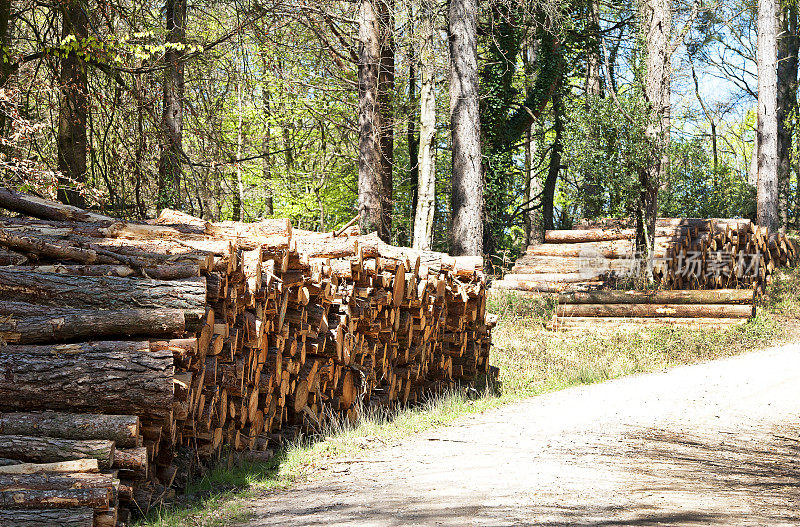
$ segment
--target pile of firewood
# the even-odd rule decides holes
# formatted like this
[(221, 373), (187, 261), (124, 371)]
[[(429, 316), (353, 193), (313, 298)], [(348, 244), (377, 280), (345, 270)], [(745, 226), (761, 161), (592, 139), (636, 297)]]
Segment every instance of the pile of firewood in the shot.
[[(264, 458), (273, 444), (301, 433), (323, 432), (330, 419), (357, 419), (360, 408), (415, 402), (428, 392), (474, 381), (480, 375), (497, 376), (488, 359), (494, 316), (486, 314), (486, 291), (481, 259), (391, 247), (373, 236), (295, 231), (288, 220), (266, 220), (251, 224), (232, 222), (210, 223), (169, 209), (149, 224), (132, 224), (0, 188), (0, 207), (25, 216), (0, 218), (0, 410), (0, 439), (0, 471), (0, 519), (25, 516), (25, 509), (52, 516), (54, 526), (75, 518), (74, 525), (111, 525), (125, 522), (129, 510), (144, 512), (185, 485), (192, 462), (216, 459), (225, 450), (255, 459)], [(5, 486), (3, 469), (12, 471)]]
[[(653, 273), (657, 286), (666, 289), (710, 289), (763, 287), (777, 268), (795, 263), (800, 255), (794, 242), (783, 233), (769, 233), (748, 220), (734, 219), (701, 219), (659, 218), (656, 225)], [(544, 243), (531, 245), (506, 276), (492, 285), (498, 289), (545, 292), (587, 291), (612, 287), (638, 276), (642, 260), (635, 255), (635, 229), (619, 220), (603, 220), (595, 223), (581, 222), (575, 230), (546, 230)]]

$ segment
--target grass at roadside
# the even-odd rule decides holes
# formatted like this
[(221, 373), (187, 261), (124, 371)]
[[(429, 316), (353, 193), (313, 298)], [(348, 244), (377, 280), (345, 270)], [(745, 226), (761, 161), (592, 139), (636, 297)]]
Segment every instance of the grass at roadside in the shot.
[(492, 298), (490, 310), (500, 315), (500, 321), (493, 335), (492, 363), (500, 368), (501, 396), (487, 395), (473, 400), (460, 391), (441, 395), (416, 408), (402, 410), (392, 416), (367, 412), (357, 427), (345, 426), (327, 431), (325, 441), (300, 442), (280, 452), (269, 463), (217, 468), (192, 485), (188, 492), (195, 500), (152, 513), (138, 525), (144, 527), (225, 526), (247, 519), (250, 513), (247, 505), (251, 499), (271, 489), (283, 488), (318, 474), (326, 473), (331, 461), (341, 457), (355, 457), (374, 447), (393, 443), (416, 432), (450, 422), (465, 414), (482, 411), (505, 403), (571, 386), (594, 383), (630, 374), (655, 371), (681, 364), (689, 364), (733, 355), (782, 341), (798, 333), (786, 329), (795, 327), (800, 315), (800, 273), (793, 271), (780, 274), (769, 290), (757, 317), (745, 325), (727, 330), (696, 330), (653, 326), (637, 332), (617, 332), (610, 334), (579, 332), (552, 333), (543, 327), (555, 308), (551, 301), (505, 295)]

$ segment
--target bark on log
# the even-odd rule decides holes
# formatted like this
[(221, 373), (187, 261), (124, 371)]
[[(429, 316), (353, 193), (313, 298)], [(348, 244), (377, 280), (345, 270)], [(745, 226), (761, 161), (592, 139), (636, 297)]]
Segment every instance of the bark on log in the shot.
[(52, 474), (42, 473), (34, 474), (0, 474), (0, 491), (7, 491), (15, 489), (44, 490), (62, 490), (74, 488), (90, 488), (105, 489), (111, 494), (115, 480), (110, 474), (92, 473), (58, 473)]
[(49, 463), (22, 463), (4, 466), (0, 466), (0, 474), (27, 474), (50, 473), (82, 473), (99, 472), (99, 467), (98, 460), (94, 458), (81, 459)]
[(86, 412), (113, 413), (158, 417), (168, 416), (172, 406), (174, 369), (172, 352), (168, 350), (151, 351), (148, 342), (102, 341), (85, 343), (45, 346), (23, 345), (11, 345), (0, 347), (0, 369), (4, 374), (0, 381), (0, 410), (10, 411), (23, 410), (74, 410)]
[(715, 328), (724, 328), (746, 323), (748, 319), (738, 318), (717, 318), (665, 317), (560, 317), (551, 325), (555, 330), (559, 327), (569, 328), (582, 327), (594, 329), (613, 328), (619, 328), (628, 326), (657, 325), (666, 325), (690, 327)]
[(86, 309), (62, 308), (17, 302), (8, 302), (0, 301), (0, 339), (10, 343), (52, 343), (114, 336), (121, 337), (146, 336), (181, 336), (186, 328), (184, 311), (179, 309)]
[(111, 468), (114, 458), (115, 445), (113, 441), (103, 440), (77, 440), (56, 438), (13, 435), (0, 435), (0, 456), (17, 459), (28, 462), (47, 463), (93, 458), (98, 460), (99, 467), (106, 469)]
[(544, 282), (567, 283), (576, 283), (590, 281), (595, 281), (601, 279), (599, 274), (592, 275), (579, 273), (514, 273), (505, 275), (504, 280), (508, 282)]
[(564, 304), (557, 307), (557, 316), (569, 317), (677, 317), (686, 318), (690, 317), (711, 318), (749, 318), (752, 314), (753, 310), (752, 306), (744, 305), (709, 304)]
[(128, 449), (115, 449), (113, 468), (120, 470), (120, 477), (128, 479), (134, 479), (145, 480), (148, 476), (148, 456), (146, 447), (139, 447)]
[(38, 273), (0, 269), (0, 294), (6, 300), (75, 307), (95, 307), (107, 309), (117, 308), (121, 309), (164, 308), (183, 310), (188, 330), (194, 329), (206, 313), (205, 279), (201, 277), (175, 281), (164, 281), (134, 278), (105, 277), (77, 277), (53, 273)]
[(115, 221), (113, 218), (106, 216), (89, 212), (80, 208), (40, 198), (12, 190), (6, 187), (0, 187), (0, 208), (38, 218), (60, 221)]
[(13, 266), (22, 265), (26, 263), (28, 259), (24, 254), (14, 251), (9, 250), (3, 247), (0, 247), (0, 266)]
[(0, 525), (7, 527), (93, 527), (94, 519), (94, 510), (90, 508), (82, 507), (80, 508), (53, 509), (13, 510), (4, 510), (0, 509)]
[[(635, 229), (585, 229), (581, 230), (549, 230), (545, 232), (545, 243), (562, 243), (593, 242), (622, 240), (631, 240), (635, 238)], [(656, 227), (655, 237), (671, 237), (677, 240), (682, 238), (687, 235), (688, 227)]]
[(0, 414), (0, 434), (11, 435), (43, 436), (78, 440), (101, 439), (114, 441), (117, 448), (131, 448), (140, 446), (140, 422), (138, 416), (132, 415), (80, 414), (56, 412), (11, 412)]
[(748, 304), (752, 304), (754, 299), (754, 290), (742, 289), (721, 289), (719, 290), (629, 291), (617, 291), (613, 290), (603, 291), (562, 293), (558, 297), (559, 304)]
[(60, 490), (17, 489), (5, 491), (0, 491), (0, 509), (16, 508), (21, 509), (35, 509), (60, 507), (64, 508), (85, 507), (90, 507), (96, 511), (101, 511), (109, 508), (110, 500), (110, 494), (106, 489), (96, 488), (75, 488)]
[(569, 257), (543, 256), (532, 256), (526, 258), (514, 265), (512, 272), (523, 274), (552, 273), (557, 274), (584, 273), (599, 274), (611, 271), (620, 274), (630, 273), (634, 261), (627, 259), (608, 259), (601, 256), (595, 257), (591, 256), (575, 258)]
[(54, 273), (41, 273), (0, 269), (0, 291), (6, 300), (30, 301), (52, 305), (81, 306), (95, 306), (101, 308), (168, 308), (205, 312), (205, 280), (201, 277), (175, 281), (162, 281), (150, 279), (84, 276), (78, 277)]
[[(67, 264), (37, 265), (19, 267), (17, 263), (8, 270), (31, 272), (56, 273), (77, 276), (106, 276), (127, 277), (138, 276), (160, 280), (177, 280), (185, 278), (191, 278), (200, 276), (200, 265), (191, 263), (179, 263), (172, 265), (165, 265), (143, 268), (134, 268), (126, 265), (104, 264), (85, 265)], [(0, 250), (0, 265), (2, 265), (2, 254)]]

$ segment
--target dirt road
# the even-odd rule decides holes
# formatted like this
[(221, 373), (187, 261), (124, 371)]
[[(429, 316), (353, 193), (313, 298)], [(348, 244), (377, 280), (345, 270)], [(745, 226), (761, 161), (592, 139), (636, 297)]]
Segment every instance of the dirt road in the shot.
[(750, 353), (734, 358), (561, 391), (461, 419), (454, 424), (418, 435), (401, 444), (371, 453), (372, 462), (342, 463), (330, 477), (255, 501), (255, 518), (248, 527), (320, 525), (395, 526), (420, 525), (450, 526), (673, 525), (800, 525), (800, 346), (794, 345)]

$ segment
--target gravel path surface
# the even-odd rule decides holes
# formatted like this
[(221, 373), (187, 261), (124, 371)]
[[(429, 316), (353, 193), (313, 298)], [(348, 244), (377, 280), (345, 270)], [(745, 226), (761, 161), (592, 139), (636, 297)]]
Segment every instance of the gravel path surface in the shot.
[(422, 433), (394, 446), (369, 452), (370, 462), (335, 463), (328, 477), (256, 500), (253, 505), (256, 516), (247, 526), (433, 526), (692, 525), (800, 525), (800, 345), (789, 345), (717, 361), (564, 390), (461, 419), (451, 425)]

